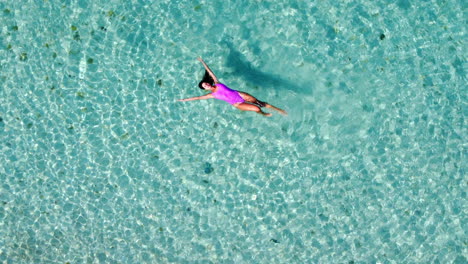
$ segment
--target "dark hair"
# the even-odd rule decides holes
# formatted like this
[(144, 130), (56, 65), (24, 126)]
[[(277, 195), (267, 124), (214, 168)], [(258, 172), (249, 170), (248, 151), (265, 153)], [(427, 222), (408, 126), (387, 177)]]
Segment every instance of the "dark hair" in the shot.
[(205, 70), (205, 73), (202, 80), (199, 82), (198, 86), (200, 89), (204, 89), (202, 85), (204, 83), (209, 83), (212, 87), (215, 83), (213, 79), (208, 72), (208, 71)]

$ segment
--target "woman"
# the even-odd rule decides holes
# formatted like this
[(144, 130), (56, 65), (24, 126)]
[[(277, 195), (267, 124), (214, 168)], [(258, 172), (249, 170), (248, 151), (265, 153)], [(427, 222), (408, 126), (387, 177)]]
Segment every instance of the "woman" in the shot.
[(244, 111), (252, 111), (256, 112), (265, 116), (271, 116), (271, 113), (266, 113), (262, 111), (261, 107), (271, 108), (279, 112), (284, 115), (287, 115), (286, 111), (259, 100), (247, 93), (234, 90), (219, 82), (217, 78), (205, 62), (200, 58), (198, 58), (205, 68), (205, 76), (199, 84), (199, 88), (210, 91), (208, 94), (201, 96), (178, 100), (181, 101), (188, 101), (206, 99), (214, 98), (225, 101), (237, 108)]

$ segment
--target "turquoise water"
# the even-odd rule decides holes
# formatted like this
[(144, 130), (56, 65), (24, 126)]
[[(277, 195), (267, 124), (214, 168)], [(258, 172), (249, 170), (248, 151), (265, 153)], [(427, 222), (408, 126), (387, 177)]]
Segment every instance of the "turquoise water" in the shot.
[[(466, 263), (468, 257), (466, 188), (467, 82), (466, 4), (461, 1), (304, 1), (294, 0), (262, 1), (87, 1), (0, 1), (0, 263)], [(176, 99), (202, 95), (196, 85), (204, 72), (196, 57), (201, 55), (224, 83), (235, 89), (245, 91), (286, 110), (290, 115), (267, 118), (251, 112), (241, 112), (221, 101), (209, 100), (178, 103)]]

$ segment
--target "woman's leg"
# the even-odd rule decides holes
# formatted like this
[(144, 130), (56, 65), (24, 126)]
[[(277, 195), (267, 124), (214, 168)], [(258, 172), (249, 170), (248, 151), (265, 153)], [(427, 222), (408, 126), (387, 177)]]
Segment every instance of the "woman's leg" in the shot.
[(251, 103), (256, 104), (261, 106), (262, 105), (261, 102), (251, 95), (247, 93), (238, 91), (239, 95), (246, 101)]
[(283, 115), (287, 115), (287, 112), (284, 110), (276, 107), (267, 103), (265, 103), (265, 107), (267, 108), (271, 108), (279, 112)]
[(246, 101), (254, 104), (259, 106), (260, 107), (264, 107), (273, 109), (279, 112), (284, 115), (287, 115), (287, 112), (281, 109), (269, 104), (265, 102), (263, 102), (257, 99), (251, 95), (247, 93), (238, 91), (242, 98)]
[(270, 116), (273, 114), (269, 113), (266, 113), (261, 110), (260, 107), (257, 106), (252, 104), (246, 103), (238, 103), (240, 104), (235, 104), (234, 106), (239, 109), (243, 111), (252, 111), (256, 112), (265, 116)]

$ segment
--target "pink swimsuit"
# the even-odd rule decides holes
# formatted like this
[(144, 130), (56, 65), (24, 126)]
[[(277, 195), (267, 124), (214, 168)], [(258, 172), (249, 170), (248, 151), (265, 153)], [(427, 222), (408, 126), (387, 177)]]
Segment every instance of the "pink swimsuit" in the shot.
[(217, 99), (225, 101), (232, 105), (237, 103), (241, 103), (245, 102), (245, 101), (236, 90), (233, 90), (221, 83), (216, 83), (217, 90), (211, 94)]

